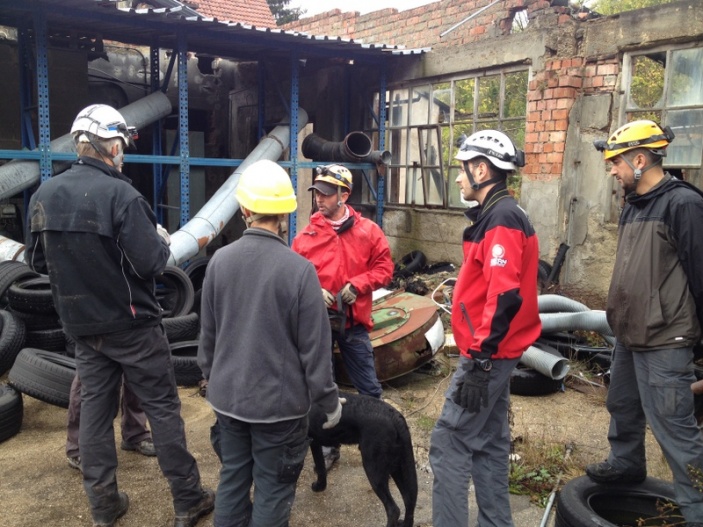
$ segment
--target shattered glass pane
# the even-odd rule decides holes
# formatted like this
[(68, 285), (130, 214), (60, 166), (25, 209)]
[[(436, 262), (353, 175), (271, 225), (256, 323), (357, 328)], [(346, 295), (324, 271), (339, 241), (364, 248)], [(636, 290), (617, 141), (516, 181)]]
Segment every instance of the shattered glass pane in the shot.
[(669, 82), (670, 84), (668, 106), (675, 106), (696, 105), (703, 104), (703, 48), (688, 49), (676, 50), (672, 52), (672, 59), (669, 74)]

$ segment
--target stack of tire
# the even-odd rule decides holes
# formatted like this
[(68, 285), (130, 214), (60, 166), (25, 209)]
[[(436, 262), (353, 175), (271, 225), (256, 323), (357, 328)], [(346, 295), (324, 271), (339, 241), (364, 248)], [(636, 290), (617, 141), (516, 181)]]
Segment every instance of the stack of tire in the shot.
[[(22, 262), (0, 260), (0, 377), (9, 371), (7, 378), (9, 384), (0, 383), (0, 443), (20, 432), (23, 414), (22, 394), (62, 408), (68, 408), (71, 384), (76, 372), (73, 344), (63, 332), (58, 315), (54, 307), (48, 276), (37, 274)], [(178, 386), (195, 386), (203, 378), (197, 363), (197, 352), (199, 329), (199, 296), (207, 260), (203, 258), (191, 262), (186, 268), (187, 272), (175, 266), (168, 266), (162, 275), (156, 279), (156, 296), (163, 310), (163, 325), (171, 349), (176, 379)], [(196, 282), (198, 289), (197, 294), (191, 276)]]

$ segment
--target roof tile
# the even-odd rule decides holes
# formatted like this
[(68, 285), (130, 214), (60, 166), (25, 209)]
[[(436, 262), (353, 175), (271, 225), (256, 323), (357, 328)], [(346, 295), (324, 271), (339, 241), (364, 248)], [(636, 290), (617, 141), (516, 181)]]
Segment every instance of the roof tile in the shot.
[(195, 9), (204, 16), (216, 18), (221, 21), (237, 22), (248, 25), (264, 28), (277, 28), (275, 19), (266, 0), (191, 0), (183, 3)]

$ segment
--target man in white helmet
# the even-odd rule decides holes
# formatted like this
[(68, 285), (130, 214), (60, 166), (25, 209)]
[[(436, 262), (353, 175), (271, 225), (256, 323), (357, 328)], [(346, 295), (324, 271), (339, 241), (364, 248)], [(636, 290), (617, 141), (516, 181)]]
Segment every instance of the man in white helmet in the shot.
[(507, 175), (524, 165), (524, 156), (504, 133), (486, 129), (463, 140), (456, 158), (461, 161), (463, 170), (456, 179), (463, 199), (477, 201), (479, 205), (465, 212), (471, 223), (463, 233), (464, 258), (452, 296), (452, 329), (460, 354), (460, 364), (445, 395), (444, 407), (432, 433), (429, 457), (434, 476), (433, 491), (433, 527), (469, 527), (468, 490), (472, 478), (475, 487), (479, 526), (513, 527), (508, 488), (510, 433), (508, 419), (510, 375), (523, 353), (540, 335), (541, 327), (537, 305), (538, 241), (535, 232), (526, 215), (509, 193), (507, 187)]
[(49, 274), (54, 302), (65, 332), (74, 340), (77, 371), (82, 383), (82, 401), (79, 440), (84, 486), (89, 500), (94, 527), (114, 526), (116, 520), (127, 512), (129, 500), (126, 493), (118, 491), (116, 476), (117, 461), (113, 425), (118, 405), (122, 377), (141, 402), (151, 425), (154, 445), (161, 470), (169, 482), (175, 511), (174, 527), (191, 527), (214, 507), (214, 492), (202, 488), (197, 464), (187, 447), (169, 346), (161, 324), (161, 308), (155, 296), (155, 277), (163, 272), (170, 254), (166, 240), (158, 234), (155, 217), (148, 203), (120, 171), (125, 148), (131, 143), (134, 134), (118, 111), (106, 105), (92, 105), (79, 112), (71, 130), (79, 158), (69, 169), (42, 183), (30, 200), (26, 261), (35, 271)]
[[(327, 414), (326, 429), (335, 426), (341, 418), (342, 409), (329, 358), (330, 329), (324, 305), (320, 300), (320, 285), (312, 264), (292, 251), (278, 234), (287, 215), (297, 209), (296, 197), (288, 173), (272, 161), (260, 160), (245, 168), (236, 189), (236, 196), (248, 228), (239, 240), (218, 250), (208, 263), (202, 287), (201, 328), (198, 363), (208, 384), (207, 399), (217, 416), (221, 468), (214, 519), (214, 527), (287, 527), (295, 495), (296, 485), (307, 452), (308, 413), (312, 403), (320, 404)], [(253, 483), (253, 504), (250, 496)]]

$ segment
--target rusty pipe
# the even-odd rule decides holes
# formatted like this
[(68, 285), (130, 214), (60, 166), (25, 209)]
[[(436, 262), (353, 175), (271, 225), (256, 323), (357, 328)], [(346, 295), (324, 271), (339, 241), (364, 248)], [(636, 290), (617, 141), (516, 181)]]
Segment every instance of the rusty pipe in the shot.
[(372, 150), (372, 141), (364, 132), (355, 131), (348, 134), (342, 141), (336, 142), (326, 140), (313, 133), (304, 138), (301, 149), (303, 156), (314, 161), (326, 161), (360, 163), (389, 164), (391, 160), (391, 153), (387, 151)]

